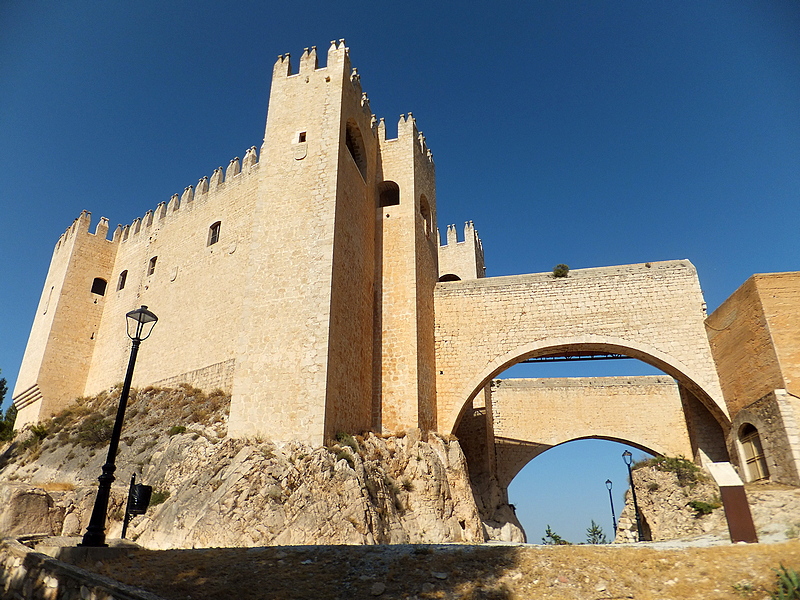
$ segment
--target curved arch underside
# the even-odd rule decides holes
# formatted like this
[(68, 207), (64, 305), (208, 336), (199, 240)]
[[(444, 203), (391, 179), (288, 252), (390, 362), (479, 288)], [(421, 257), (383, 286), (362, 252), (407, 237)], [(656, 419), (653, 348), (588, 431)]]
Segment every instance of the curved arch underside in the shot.
[(497, 479), (501, 486), (506, 488), (522, 469), (532, 460), (547, 451), (559, 445), (579, 440), (594, 439), (599, 439), (622, 443), (640, 450), (657, 456), (664, 455), (668, 453), (636, 443), (626, 439), (597, 435), (565, 439), (558, 444), (551, 445), (539, 444), (522, 444), (514, 440), (506, 440), (500, 437), (496, 441), (497, 465)]

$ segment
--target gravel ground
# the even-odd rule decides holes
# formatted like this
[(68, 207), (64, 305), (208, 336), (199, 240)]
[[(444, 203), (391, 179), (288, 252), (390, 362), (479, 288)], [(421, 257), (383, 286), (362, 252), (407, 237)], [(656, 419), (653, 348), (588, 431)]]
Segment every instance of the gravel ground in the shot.
[(227, 599), (247, 600), (328, 599), (526, 599), (531, 598), (597, 600), (627, 599), (650, 600), (767, 598), (775, 583), (774, 569), (781, 564), (800, 569), (800, 540), (771, 544), (726, 544), (707, 547), (663, 548), (647, 544), (590, 546), (437, 545), (359, 546), (311, 546), (151, 551), (137, 548), (101, 561), (75, 561), (78, 566), (148, 590), (170, 600)]

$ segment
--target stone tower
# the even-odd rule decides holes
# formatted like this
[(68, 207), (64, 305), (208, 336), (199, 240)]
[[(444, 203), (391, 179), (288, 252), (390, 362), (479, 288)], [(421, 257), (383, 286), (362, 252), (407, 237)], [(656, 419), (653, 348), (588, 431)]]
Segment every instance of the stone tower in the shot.
[(99, 221), (94, 234), (89, 232), (90, 214), (84, 211), (57, 241), (20, 371), (14, 397), (20, 423), (34, 421), (57, 412), (77, 397), (83, 394), (103, 312), (106, 289), (112, 271), (117, 246), (107, 240), (108, 222), (105, 218)]
[[(330, 46), (325, 67), (319, 68), (315, 48), (304, 50), (297, 73), (292, 73), (289, 55), (279, 57), (274, 69), (253, 226), (231, 408), (231, 434), (241, 436), (260, 434), (276, 439), (303, 439), (319, 445), (339, 432), (433, 425), (433, 288), (436, 281), (435, 200), (432, 160), (410, 117), (402, 119), (398, 139), (386, 141), (384, 126), (378, 127), (356, 70), (352, 68), (343, 40)], [(391, 403), (400, 395), (419, 399), (412, 410), (401, 410)]]

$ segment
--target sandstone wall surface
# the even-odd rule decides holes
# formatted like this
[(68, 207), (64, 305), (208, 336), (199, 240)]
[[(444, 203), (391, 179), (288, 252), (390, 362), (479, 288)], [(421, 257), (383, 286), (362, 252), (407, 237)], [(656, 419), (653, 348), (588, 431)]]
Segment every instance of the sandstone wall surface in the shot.
[(522, 467), (539, 454), (556, 445), (580, 438), (599, 438), (625, 442), (656, 454), (692, 457), (692, 450), (677, 384), (667, 376), (634, 377), (511, 379), (494, 380), (490, 389), (497, 449), (498, 478), (506, 487)]
[(435, 292), (436, 328), (437, 400), (440, 431), (447, 432), (453, 429), (466, 402), (495, 376), (522, 359), (572, 350), (588, 350), (624, 353), (659, 367), (695, 393), (722, 424), (727, 422), (726, 411), (704, 327), (704, 305), (695, 270), (687, 260), (569, 271), (569, 278), (556, 278), (547, 273), (438, 283)]

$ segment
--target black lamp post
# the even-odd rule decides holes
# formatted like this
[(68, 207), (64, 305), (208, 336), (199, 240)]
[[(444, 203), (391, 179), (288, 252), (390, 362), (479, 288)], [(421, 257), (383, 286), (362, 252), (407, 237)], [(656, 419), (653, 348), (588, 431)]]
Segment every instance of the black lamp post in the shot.
[(638, 537), (638, 541), (643, 541), (643, 535), (640, 517), (640, 513), (638, 505), (632, 473), (631, 465), (632, 463), (632, 455), (630, 451), (626, 450), (622, 455), (624, 461), (628, 468), (630, 484), (634, 506)]
[(106, 517), (112, 484), (114, 480), (115, 462), (118, 447), (135, 364), (140, 343), (149, 336), (158, 319), (156, 315), (143, 306), (127, 313), (127, 333), (132, 341), (131, 353), (121, 394), (117, 413), (108, 451), (107, 460), (102, 469), (102, 473), (99, 478), (99, 486), (93, 510), (89, 524), (80, 546), (88, 546), (97, 547), (108, 546), (105, 542), (105, 527)]
[(616, 520), (612, 492), (613, 483), (609, 478), (605, 482), (609, 495), (612, 517), (613, 530), (616, 536), (617, 525)]

